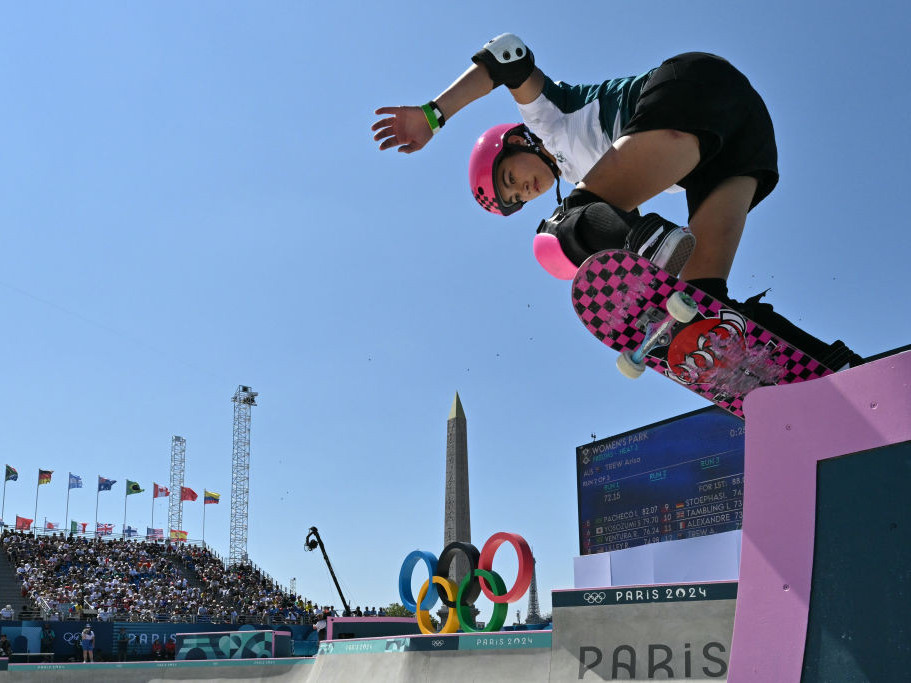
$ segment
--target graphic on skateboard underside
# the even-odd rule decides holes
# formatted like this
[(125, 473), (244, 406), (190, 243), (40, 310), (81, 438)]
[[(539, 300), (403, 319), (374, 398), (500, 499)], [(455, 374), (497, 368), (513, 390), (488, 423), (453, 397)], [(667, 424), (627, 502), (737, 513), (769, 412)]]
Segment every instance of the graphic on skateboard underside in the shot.
[(676, 278), (645, 259), (626, 251), (610, 250), (591, 256), (579, 269), (573, 281), (572, 300), (577, 314), (588, 330), (606, 345), (620, 352), (633, 353), (644, 340), (646, 322), (667, 316), (667, 300), (675, 291), (690, 295), (699, 313), (688, 323), (676, 322), (662, 344), (645, 354), (644, 363), (739, 417), (743, 417), (742, 405), (745, 395), (759, 386), (794, 383), (825, 376), (831, 371), (709, 295)]

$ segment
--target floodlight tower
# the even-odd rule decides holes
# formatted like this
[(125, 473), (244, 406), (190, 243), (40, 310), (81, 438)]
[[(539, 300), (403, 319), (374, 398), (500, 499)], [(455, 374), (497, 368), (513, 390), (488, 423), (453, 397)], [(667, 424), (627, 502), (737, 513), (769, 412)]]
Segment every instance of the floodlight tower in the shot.
[(247, 386), (240, 385), (232, 398), (234, 405), (232, 472), (229, 553), (228, 566), (237, 566), (247, 562), (248, 502), (249, 498), (251, 408), (256, 405), (255, 398), (259, 394)]
[(169, 513), (168, 520), (169, 528), (163, 531), (164, 540), (170, 539), (168, 529), (182, 530), (182, 511), (181, 488), (184, 484), (186, 449), (186, 441), (184, 437), (172, 435), (171, 452), (170, 485), (169, 502)]

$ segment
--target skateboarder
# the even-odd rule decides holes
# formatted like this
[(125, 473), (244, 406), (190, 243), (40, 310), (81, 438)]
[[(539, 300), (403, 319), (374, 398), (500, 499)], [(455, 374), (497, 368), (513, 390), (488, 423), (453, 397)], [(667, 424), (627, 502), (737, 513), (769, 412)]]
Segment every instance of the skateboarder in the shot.
[[(570, 280), (585, 257), (607, 248), (633, 250), (738, 310), (834, 370), (862, 360), (840, 341), (829, 345), (804, 332), (754, 297), (739, 305), (728, 297), (727, 280), (749, 211), (770, 193), (778, 182), (777, 151), (772, 123), (763, 101), (744, 75), (722, 58), (704, 53), (683, 53), (638, 76), (612, 79), (599, 84), (575, 86), (554, 82), (535, 65), (533, 53), (516, 35), (504, 34), (493, 38), (472, 57), (473, 64), (435, 99), (422, 106), (380, 107), (375, 113), (385, 116), (372, 125), (381, 150), (395, 148), (407, 154), (421, 149), (461, 109), (504, 83), (519, 106), (524, 123), (494, 126), (477, 140), (469, 162), (470, 187), (477, 202), (488, 211), (507, 216), (549, 190), (562, 177), (576, 184), (575, 189), (539, 227), (533, 246), (537, 260), (553, 276)], [(655, 214), (640, 216), (637, 207), (657, 193), (685, 189), (690, 223), (683, 229)]]

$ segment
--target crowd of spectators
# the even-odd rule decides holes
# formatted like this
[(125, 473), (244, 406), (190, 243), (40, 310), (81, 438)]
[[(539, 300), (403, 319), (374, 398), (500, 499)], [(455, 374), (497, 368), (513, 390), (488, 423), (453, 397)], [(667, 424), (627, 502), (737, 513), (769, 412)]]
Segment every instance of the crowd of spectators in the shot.
[(186, 576), (181, 574), (173, 560), (176, 549), (168, 544), (69, 537), (64, 535), (38, 536), (7, 532), (3, 537), (3, 547), (21, 582), (21, 595), (60, 618), (111, 620), (115, 618), (129, 620), (154, 620), (158, 618), (178, 618), (189, 613), (194, 604), (200, 600), (199, 590), (190, 585)]
[[(289, 622), (293, 623), (306, 622), (312, 623), (323, 615), (340, 616), (333, 605), (319, 607), (304, 597), (290, 595), (280, 590), (273, 581), (254, 568), (248, 566), (238, 569), (225, 570), (222, 560), (208, 549), (198, 546), (184, 546), (179, 549), (182, 563), (193, 572), (205, 588), (205, 593), (214, 599), (216, 606), (214, 614), (222, 620), (226, 617), (235, 617), (234, 611), (258, 617), (261, 623)], [(345, 612), (343, 616), (385, 616), (385, 610), (369, 607), (362, 610), (358, 605), (353, 611)]]
[[(9, 531), (3, 534), (2, 545), (21, 582), (21, 596), (42, 608), (49, 619), (97, 619), (103, 621), (203, 621), (219, 623), (294, 623), (315, 624), (329, 616), (340, 616), (333, 605), (319, 607), (303, 597), (290, 595), (261, 572), (250, 566), (226, 568), (224, 562), (207, 548), (185, 544), (127, 539), (110, 540), (61, 534), (38, 536)], [(383, 608), (359, 607), (341, 616), (386, 616)]]
[(176, 549), (181, 563), (196, 577), (204, 599), (200, 603), (198, 614), (219, 622), (235, 622), (243, 615), (255, 616), (259, 623), (298, 622), (304, 613), (299, 600), (278, 588), (273, 581), (257, 570), (249, 566), (226, 568), (221, 560), (208, 549), (200, 546), (185, 545)]

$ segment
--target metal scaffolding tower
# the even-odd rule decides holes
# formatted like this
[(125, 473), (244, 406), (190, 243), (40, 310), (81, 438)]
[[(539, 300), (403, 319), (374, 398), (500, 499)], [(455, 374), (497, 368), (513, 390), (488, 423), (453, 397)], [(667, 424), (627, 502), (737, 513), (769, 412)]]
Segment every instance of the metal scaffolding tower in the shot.
[(255, 399), (258, 394), (249, 387), (240, 385), (232, 398), (234, 405), (232, 472), (229, 552), (228, 565), (233, 566), (245, 564), (247, 560), (248, 505), (249, 496), (251, 407), (256, 405)]
[(163, 531), (165, 541), (169, 538), (169, 529), (182, 530), (182, 511), (181, 488), (184, 484), (186, 448), (186, 441), (182, 436), (172, 435), (169, 503), (168, 528)]

